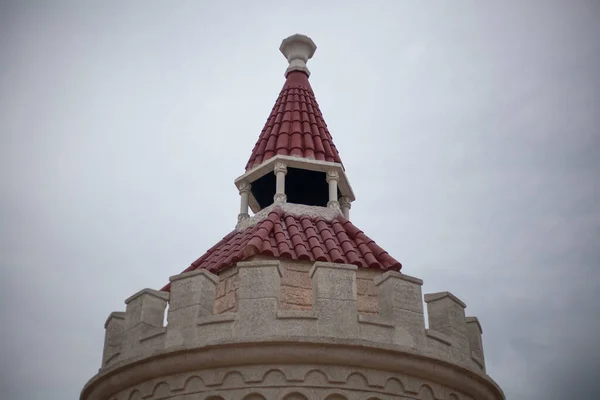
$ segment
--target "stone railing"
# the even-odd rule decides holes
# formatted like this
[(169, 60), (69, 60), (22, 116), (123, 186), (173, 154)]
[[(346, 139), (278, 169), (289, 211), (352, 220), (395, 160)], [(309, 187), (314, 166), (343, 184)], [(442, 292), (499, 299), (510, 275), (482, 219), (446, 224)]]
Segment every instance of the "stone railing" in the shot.
[[(106, 331), (102, 369), (126, 363), (130, 359), (139, 359), (159, 351), (178, 350), (228, 342), (254, 341), (272, 338), (300, 339), (313, 338), (352, 339), (406, 348), (427, 356), (433, 357), (485, 373), (485, 368), (480, 325), (476, 317), (465, 317), (465, 304), (449, 292), (426, 294), (424, 298), (428, 308), (429, 329), (425, 328), (420, 279), (392, 271), (377, 276), (374, 281), (378, 300), (378, 314), (360, 314), (357, 307), (357, 267), (352, 265), (321, 262), (315, 262), (309, 273), (312, 280), (312, 310), (285, 309), (280, 306), (281, 281), (284, 271), (278, 260), (238, 262), (237, 308), (233, 311), (214, 314), (216, 290), (220, 278), (204, 270), (196, 270), (171, 277), (171, 293), (149, 289), (144, 289), (126, 300), (126, 312), (112, 312), (105, 324)], [(167, 327), (162, 323), (168, 304)]]

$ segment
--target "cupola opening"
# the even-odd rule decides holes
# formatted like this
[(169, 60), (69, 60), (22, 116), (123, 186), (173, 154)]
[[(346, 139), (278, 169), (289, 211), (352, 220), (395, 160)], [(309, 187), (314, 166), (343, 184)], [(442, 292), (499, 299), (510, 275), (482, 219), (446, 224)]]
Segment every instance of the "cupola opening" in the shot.
[[(327, 207), (329, 199), (329, 186), (326, 179), (326, 173), (323, 172), (289, 167), (285, 179), (285, 193), (288, 203), (300, 204), (314, 206)], [(273, 204), (276, 191), (276, 178), (274, 172), (270, 172), (251, 183), (251, 191), (261, 210)], [(341, 191), (337, 190), (337, 199), (342, 197)]]

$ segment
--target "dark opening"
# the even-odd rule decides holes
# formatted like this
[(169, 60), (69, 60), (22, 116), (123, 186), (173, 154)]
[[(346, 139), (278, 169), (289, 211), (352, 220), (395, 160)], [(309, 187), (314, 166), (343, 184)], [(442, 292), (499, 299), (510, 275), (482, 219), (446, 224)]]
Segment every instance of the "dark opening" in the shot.
[(257, 201), (261, 209), (269, 206), (274, 202), (274, 198), (276, 187), (276, 181), (275, 176), (273, 171), (252, 182), (251, 191), (253, 195)]
[[(326, 174), (322, 172), (293, 168), (288, 168), (285, 180), (285, 190), (288, 203), (301, 204), (305, 205), (326, 207), (329, 199), (328, 188), (328, 184), (326, 181)], [(253, 182), (251, 190), (261, 209), (265, 208), (274, 203), (274, 197), (276, 190), (276, 178), (274, 172), (270, 172)], [(341, 195), (338, 189), (338, 201)]]
[(300, 204), (326, 207), (328, 200), (328, 185), (326, 181), (326, 174), (322, 172), (293, 168), (288, 168), (285, 189), (288, 203)]

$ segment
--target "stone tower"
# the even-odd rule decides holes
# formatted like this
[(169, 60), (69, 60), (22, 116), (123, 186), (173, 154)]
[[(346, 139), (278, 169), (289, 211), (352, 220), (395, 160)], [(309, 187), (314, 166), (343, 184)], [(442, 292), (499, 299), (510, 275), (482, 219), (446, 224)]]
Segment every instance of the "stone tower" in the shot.
[[(422, 298), (420, 279), (400, 273), (401, 265), (349, 220), (350, 204), (356, 200), (338, 153), (310, 86), (307, 64), (317, 48), (311, 39), (303, 35), (293, 35), (282, 42), (280, 49), (289, 62), (284, 85), (246, 165), (246, 172), (234, 181), (240, 193), (240, 211), (236, 228), (160, 290), (144, 289), (125, 300), (125, 312), (111, 312), (105, 324), (105, 340), (101, 369), (82, 389), (81, 400), (238, 400), (368, 400), (385, 399), (494, 400), (505, 399), (500, 387), (486, 374), (482, 341), (482, 329), (476, 317), (465, 317), (466, 304), (449, 292), (427, 294)], [(427, 304), (429, 324), (425, 327), (423, 301)]]

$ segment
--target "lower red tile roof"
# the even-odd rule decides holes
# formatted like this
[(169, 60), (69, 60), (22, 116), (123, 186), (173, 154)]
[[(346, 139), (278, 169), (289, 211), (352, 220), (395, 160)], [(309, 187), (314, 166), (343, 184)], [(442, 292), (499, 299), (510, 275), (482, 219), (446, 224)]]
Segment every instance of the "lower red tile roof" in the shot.
[[(264, 220), (242, 231), (234, 230), (189, 266), (183, 273), (201, 268), (216, 273), (241, 261), (256, 255), (262, 255), (295, 260), (321, 261), (352, 264), (362, 268), (371, 268), (385, 270), (400, 270), (402, 265), (342, 215), (330, 221), (320, 217), (298, 216), (284, 212), (280, 207), (275, 207)], [(169, 291), (171, 285), (166, 285), (162, 290)]]
[(325, 122), (306, 74), (300, 71), (292, 71), (287, 75), (287, 79), (255, 145), (246, 166), (246, 171), (277, 155), (287, 155), (332, 162), (342, 163), (338, 152)]

